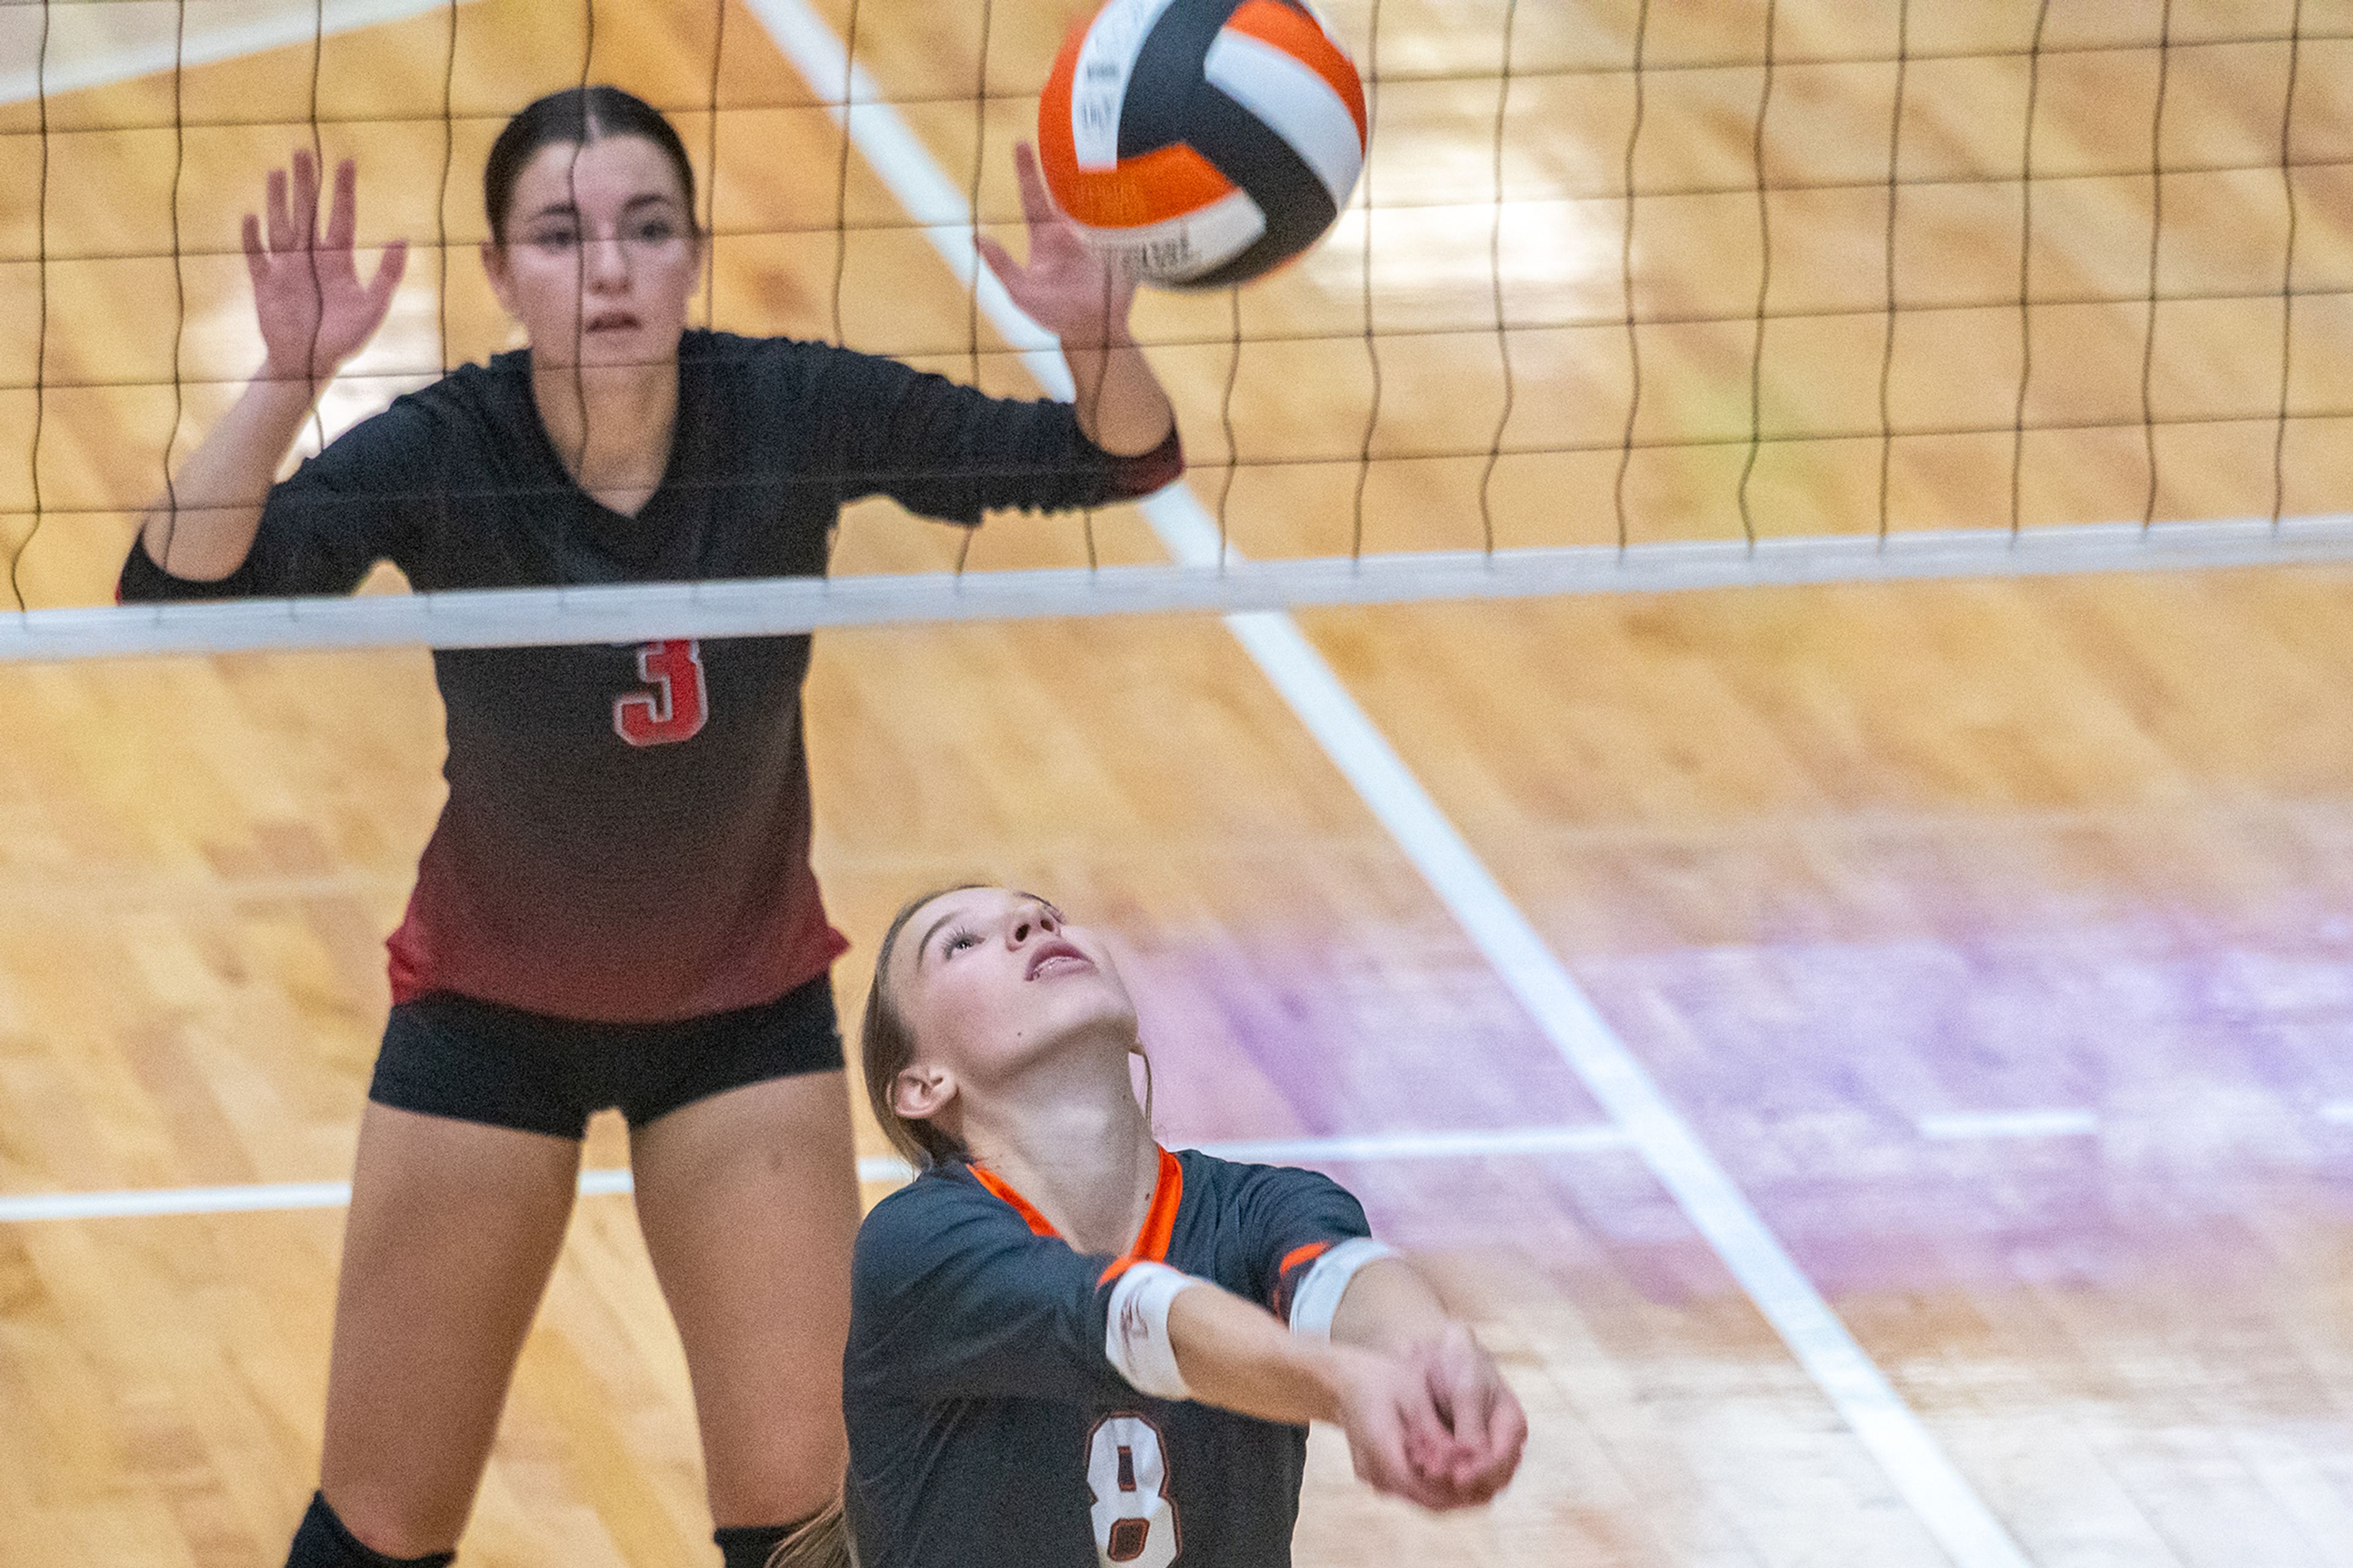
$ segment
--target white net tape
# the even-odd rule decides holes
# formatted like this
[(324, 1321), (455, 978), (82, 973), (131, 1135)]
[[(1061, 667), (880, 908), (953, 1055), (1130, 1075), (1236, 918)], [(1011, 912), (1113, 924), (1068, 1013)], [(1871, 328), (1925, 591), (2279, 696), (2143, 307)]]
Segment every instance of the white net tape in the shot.
[[(445, 647), (607, 643), (801, 633), (826, 627), (1181, 612), (1239, 613), (1317, 606), (1818, 584), (2273, 565), (2353, 560), (2353, 515), (2266, 520), (1954, 531), (1761, 541), (1402, 553), (1263, 563), (1235, 561), (1193, 564), (785, 579), (180, 604), (144, 608), (40, 610), (0, 619), (0, 660), (51, 659), (285, 648), (340, 648), (423, 644)], [(1206, 520), (1186, 492), (1171, 490), (1146, 506), (1166, 540), (1198, 544)]]

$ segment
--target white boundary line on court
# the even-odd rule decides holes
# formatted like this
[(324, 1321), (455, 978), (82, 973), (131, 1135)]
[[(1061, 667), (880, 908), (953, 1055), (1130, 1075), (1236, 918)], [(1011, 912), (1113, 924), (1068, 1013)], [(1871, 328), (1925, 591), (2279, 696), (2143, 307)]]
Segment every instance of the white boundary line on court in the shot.
[(1209, 547), (1180, 552), (1180, 563), (950, 573), (940, 572), (211, 602), (34, 610), (0, 617), (0, 661), (425, 645), (446, 647), (641, 642), (659, 638), (785, 635), (849, 626), (1177, 613), (1243, 613), (1299, 607), (1878, 582), (2321, 563), (2353, 560), (2353, 514), (2284, 519), (2247, 519), (2156, 524), (2117, 523), (1894, 533), (1883, 545), (1870, 536), (1720, 542), (1419, 552), (1255, 563)]
[(1310, 1163), (1578, 1153), (1627, 1148), (1629, 1141), (1623, 1130), (1607, 1123), (1513, 1130), (1472, 1130), (1437, 1132), (1356, 1134), (1308, 1139), (1213, 1142), (1198, 1145), (1202, 1152), (1223, 1159), (1259, 1163)]
[[(1626, 1147), (1625, 1133), (1608, 1124), (1515, 1129), (1358, 1134), (1329, 1137), (1198, 1143), (1171, 1140), (1176, 1147), (1196, 1147), (1219, 1158), (1254, 1163), (1309, 1163), (1520, 1156), (1598, 1152)], [(349, 1183), (322, 1182), (0, 1195), (0, 1223), (299, 1211), (341, 1207), (349, 1203)], [(582, 1171), (578, 1189), (583, 1196), (621, 1195), (634, 1192), (629, 1170), (600, 1167)], [(866, 1156), (857, 1162), (860, 1182), (905, 1183), (913, 1173), (908, 1163), (893, 1156)]]
[[(1962, 1568), (2026, 1568), (2026, 1560), (1997, 1519), (1588, 999), (1288, 615), (1257, 612), (1228, 616), (1227, 624), (1276, 687), (1732, 1273), (1944, 1550)], [(847, 58), (842, 43), (802, 0), (748, 0), (786, 54), (819, 92), (849, 77), (857, 110), (843, 117), (861, 153), (910, 212), (928, 222), (954, 211), (969, 226), (972, 214), (906, 124), (887, 106), (864, 107), (880, 95)], [(1188, 489), (1176, 485), (1145, 501), (1144, 510), (1180, 564), (1215, 563), (1220, 545), (1217, 526)], [(995, 279), (972, 265), (967, 228), (929, 231), (960, 277), (974, 278), (981, 307), (1012, 342), (1035, 342), (1039, 329), (1022, 320)], [(1024, 356), (1050, 393), (1068, 397), (1071, 383), (1058, 355), (1036, 348)]]
[[(448, 8), (453, 0), (324, 0), (322, 15), (315, 14), (311, 0), (280, 0), (277, 5), (236, 6), (215, 4), (214, 13), (245, 11), (246, 19), (221, 24), (193, 9), (185, 43), (175, 47), (176, 16), (171, 5), (98, 5), (56, 6), (51, 24), (51, 61), (45, 74), (35, 61), (0, 71), (0, 104), (20, 102), (172, 70), (176, 57), (187, 66), (216, 63), (343, 32)], [(55, 18), (69, 16), (79, 23), (117, 25), (143, 13), (164, 26), (142, 28), (144, 35), (92, 50), (77, 52), (59, 35), (70, 29)], [(26, 42), (37, 47), (38, 31), (27, 28)]]
[(1931, 1140), (2016, 1139), (2097, 1136), (2100, 1119), (2091, 1110), (2067, 1109), (2037, 1109), (2028, 1110), (1926, 1114), (1916, 1119), (1919, 1134)]
[(2353, 1100), (2327, 1103), (2319, 1108), (2318, 1114), (2322, 1120), (2337, 1124), (2353, 1125)]

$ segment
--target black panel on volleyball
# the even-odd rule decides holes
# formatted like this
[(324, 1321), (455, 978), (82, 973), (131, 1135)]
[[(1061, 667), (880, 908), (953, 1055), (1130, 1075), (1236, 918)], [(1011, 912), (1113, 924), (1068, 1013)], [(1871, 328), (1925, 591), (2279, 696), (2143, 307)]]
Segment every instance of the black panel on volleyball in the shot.
[(1290, 144), (1232, 99), (1204, 82), (1190, 117), (1194, 149), (1250, 195), (1266, 217), (1266, 233), (1224, 266), (1187, 282), (1189, 288), (1212, 289), (1243, 282), (1303, 252), (1335, 221), (1336, 211), (1326, 187)]
[[(1237, 0), (1176, 0), (1157, 17), (1137, 48), (1122, 103), (1117, 153), (1123, 161), (1175, 143), (1187, 142), (1198, 94), (1207, 89), (1203, 62), (1223, 24), (1236, 7)], [(1220, 172), (1240, 184), (1238, 174), (1219, 163)], [(1218, 158), (1208, 148), (1196, 147), (1215, 164)], [(1152, 90), (1164, 85), (1181, 84), (1181, 90)]]
[[(1312, 245), (1337, 217), (1330, 194), (1310, 166), (1281, 136), (1204, 78), (1202, 62), (1239, 0), (1176, 0), (1157, 19), (1139, 47), (1121, 113), (1117, 150), (1122, 160), (1179, 142), (1187, 144), (1255, 201), (1268, 226), (1257, 241), (1219, 268), (1180, 285), (1187, 289), (1229, 287), (1258, 276)], [(1182, 93), (1145, 91), (1145, 83), (1183, 83)]]

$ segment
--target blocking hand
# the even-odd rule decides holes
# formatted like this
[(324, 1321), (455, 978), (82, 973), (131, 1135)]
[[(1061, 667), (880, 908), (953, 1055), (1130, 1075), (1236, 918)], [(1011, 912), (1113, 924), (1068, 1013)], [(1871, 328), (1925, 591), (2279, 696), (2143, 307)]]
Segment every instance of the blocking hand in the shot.
[(243, 218), (242, 239), (267, 355), (263, 374), (283, 380), (308, 379), (314, 387), (332, 377), (339, 366), (366, 342), (384, 321), (406, 265), (406, 241), (396, 241), (385, 247), (372, 280), (361, 283), (352, 250), (355, 226), (355, 164), (348, 158), (339, 163), (324, 236), (318, 231), (319, 169), (310, 152), (296, 152), (290, 172), (272, 169), (266, 179), (267, 223), (250, 212)]

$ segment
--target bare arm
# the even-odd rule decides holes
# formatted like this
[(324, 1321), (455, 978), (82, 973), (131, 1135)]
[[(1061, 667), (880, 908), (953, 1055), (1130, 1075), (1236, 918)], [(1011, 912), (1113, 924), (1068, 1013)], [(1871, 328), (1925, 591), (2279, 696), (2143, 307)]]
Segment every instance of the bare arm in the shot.
[(1152, 451), (1166, 439), (1175, 424), (1174, 410), (1141, 348), (1128, 336), (1124, 321), (1115, 336), (1098, 345), (1075, 344), (1070, 336), (1063, 338), (1063, 352), (1076, 387), (1075, 405), (1081, 429), (1100, 447), (1117, 456), (1134, 456)]
[(147, 512), (140, 536), (149, 558), (176, 577), (215, 582), (234, 573), (250, 552), (266, 500), (279, 468), (311, 412), (315, 398), (307, 379), (281, 380), (265, 369), (182, 466), (174, 479), (172, 498), (160, 501)]
[(1184, 1290), (1169, 1306), (1168, 1326), (1179, 1369), (1195, 1399), (1261, 1420), (1296, 1425), (1339, 1420), (1347, 1375), (1368, 1354), (1293, 1334), (1270, 1312), (1222, 1289), (1211, 1287)]
[(1081, 429), (1096, 446), (1117, 456), (1134, 456), (1156, 449), (1175, 427), (1174, 408), (1127, 325), (1135, 282), (1102, 262), (1054, 207), (1032, 149), (1025, 142), (1014, 153), (1029, 237), (1028, 264), (1017, 265), (1002, 246), (985, 237), (977, 240), (982, 254), (1017, 304), (1042, 326), (1058, 333), (1075, 388), (1075, 409)]
[(387, 246), (372, 281), (361, 284), (351, 254), (355, 224), (355, 167), (348, 159), (339, 165), (325, 235), (318, 233), (318, 170), (310, 153), (297, 152), (290, 175), (275, 169), (269, 174), (267, 244), (261, 220), (249, 213), (243, 222), (243, 242), (267, 353), (263, 366), (230, 411), (181, 466), (169, 494), (149, 510), (142, 527), (142, 546), (155, 563), (183, 579), (216, 581), (234, 574), (250, 552), (269, 491), (321, 388), (381, 324), (405, 267), (406, 243)]
[(1399, 1359), (1416, 1367), (1454, 1444), (1436, 1477), (1460, 1503), (1484, 1501), (1508, 1482), (1519, 1464), (1527, 1432), (1525, 1415), (1493, 1361), (1463, 1325), (1452, 1319), (1429, 1282), (1405, 1259), (1389, 1256), (1364, 1265), (1350, 1279), (1332, 1320), (1331, 1337), (1335, 1346), (1356, 1347)]
[(1385, 1257), (1365, 1265), (1353, 1276), (1332, 1320), (1331, 1337), (1337, 1343), (1360, 1346), (1391, 1354), (1409, 1353), (1440, 1337), (1455, 1324), (1440, 1299), (1419, 1272), (1401, 1258)]
[(1167, 1335), (1192, 1399), (1262, 1420), (1295, 1425), (1322, 1421), (1337, 1424), (1346, 1431), (1356, 1474), (1375, 1489), (1435, 1509), (1461, 1506), (1459, 1500), (1442, 1479), (1452, 1447), (1419, 1366), (1412, 1362), (1292, 1332), (1274, 1314), (1213, 1286), (1199, 1283), (1176, 1294), (1167, 1310)]

